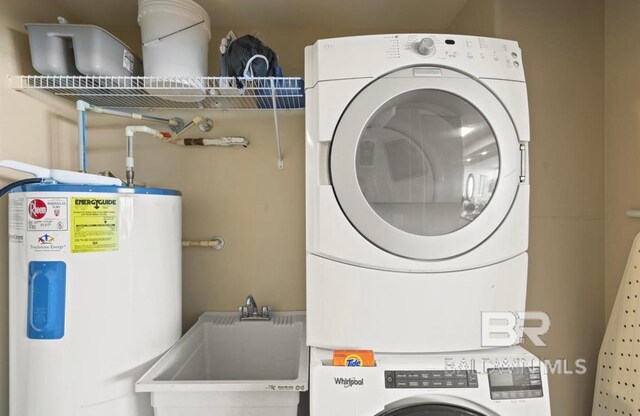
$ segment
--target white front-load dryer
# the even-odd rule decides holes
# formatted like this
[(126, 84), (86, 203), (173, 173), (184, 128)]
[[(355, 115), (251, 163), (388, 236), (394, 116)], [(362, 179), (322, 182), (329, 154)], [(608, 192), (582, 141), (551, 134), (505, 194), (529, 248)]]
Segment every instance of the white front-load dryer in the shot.
[(526, 292), (529, 200), (528, 163), (529, 122), (526, 88), (520, 50), (516, 41), (453, 35), (406, 34), (369, 36), (322, 40), (306, 49), (306, 161), (308, 340), (311, 345), (328, 348), (359, 348), (390, 352), (418, 352), (481, 349), (481, 311), (524, 311)]
[(551, 416), (547, 370), (543, 362), (520, 347), (449, 354), (390, 354), (376, 355), (376, 367), (331, 367), (331, 351), (312, 348), (310, 366), (310, 402), (311, 416)]

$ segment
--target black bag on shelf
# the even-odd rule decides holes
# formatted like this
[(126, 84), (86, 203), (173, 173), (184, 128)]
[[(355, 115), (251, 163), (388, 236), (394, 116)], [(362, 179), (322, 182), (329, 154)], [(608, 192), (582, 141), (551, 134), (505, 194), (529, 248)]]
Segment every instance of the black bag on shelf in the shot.
[(231, 42), (222, 57), (222, 76), (239, 78), (246, 77), (267, 77), (276, 76), (276, 68), (278, 65), (276, 53), (255, 36), (249, 35), (245, 35)]

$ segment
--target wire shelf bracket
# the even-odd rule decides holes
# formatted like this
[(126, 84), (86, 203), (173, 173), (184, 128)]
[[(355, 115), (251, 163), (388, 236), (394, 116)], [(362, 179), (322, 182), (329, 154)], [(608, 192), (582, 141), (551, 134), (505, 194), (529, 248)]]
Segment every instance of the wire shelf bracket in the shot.
[(277, 162), (277, 166), (279, 170), (284, 170), (284, 161), (283, 161), (281, 145), (279, 131), (277, 109), (277, 98), (275, 93), (276, 91), (274, 84), (274, 80), (272, 78), (271, 83), (271, 87), (272, 95), (271, 95), (274, 120), (275, 130), (276, 144), (278, 161)]

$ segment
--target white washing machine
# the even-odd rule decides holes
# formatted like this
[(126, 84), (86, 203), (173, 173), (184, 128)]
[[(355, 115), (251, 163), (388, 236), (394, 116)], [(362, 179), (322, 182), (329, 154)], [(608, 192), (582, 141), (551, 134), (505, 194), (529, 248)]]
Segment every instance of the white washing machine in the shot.
[(312, 348), (311, 353), (310, 407), (312, 416), (545, 416), (551, 416), (546, 365), (521, 347), (487, 350), (471, 353), (439, 354), (427, 355), (413, 354), (376, 356), (376, 367), (331, 367), (331, 351)]
[(319, 347), (373, 349), (379, 352), (418, 352), (471, 350), (483, 347), (480, 335), (481, 311), (524, 311), (526, 295), (529, 193), (527, 148), (529, 140), (528, 102), (520, 49), (515, 41), (453, 35), (402, 34), (369, 36), (321, 40), (306, 49), (306, 164), (308, 344)]

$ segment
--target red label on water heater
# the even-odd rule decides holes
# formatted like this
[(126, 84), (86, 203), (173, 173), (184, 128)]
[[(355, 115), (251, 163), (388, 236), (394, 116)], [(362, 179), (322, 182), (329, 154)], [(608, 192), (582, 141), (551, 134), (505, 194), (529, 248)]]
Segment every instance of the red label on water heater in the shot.
[(26, 205), (26, 214), (25, 218), (27, 221), (26, 231), (36, 231), (40, 234), (37, 237), (43, 236), (42, 231), (68, 231), (68, 198), (64, 197), (41, 197), (39, 198), (27, 198)]
[(28, 207), (28, 211), (31, 218), (38, 220), (44, 218), (47, 213), (47, 205), (43, 200), (39, 199), (34, 199), (30, 201)]

